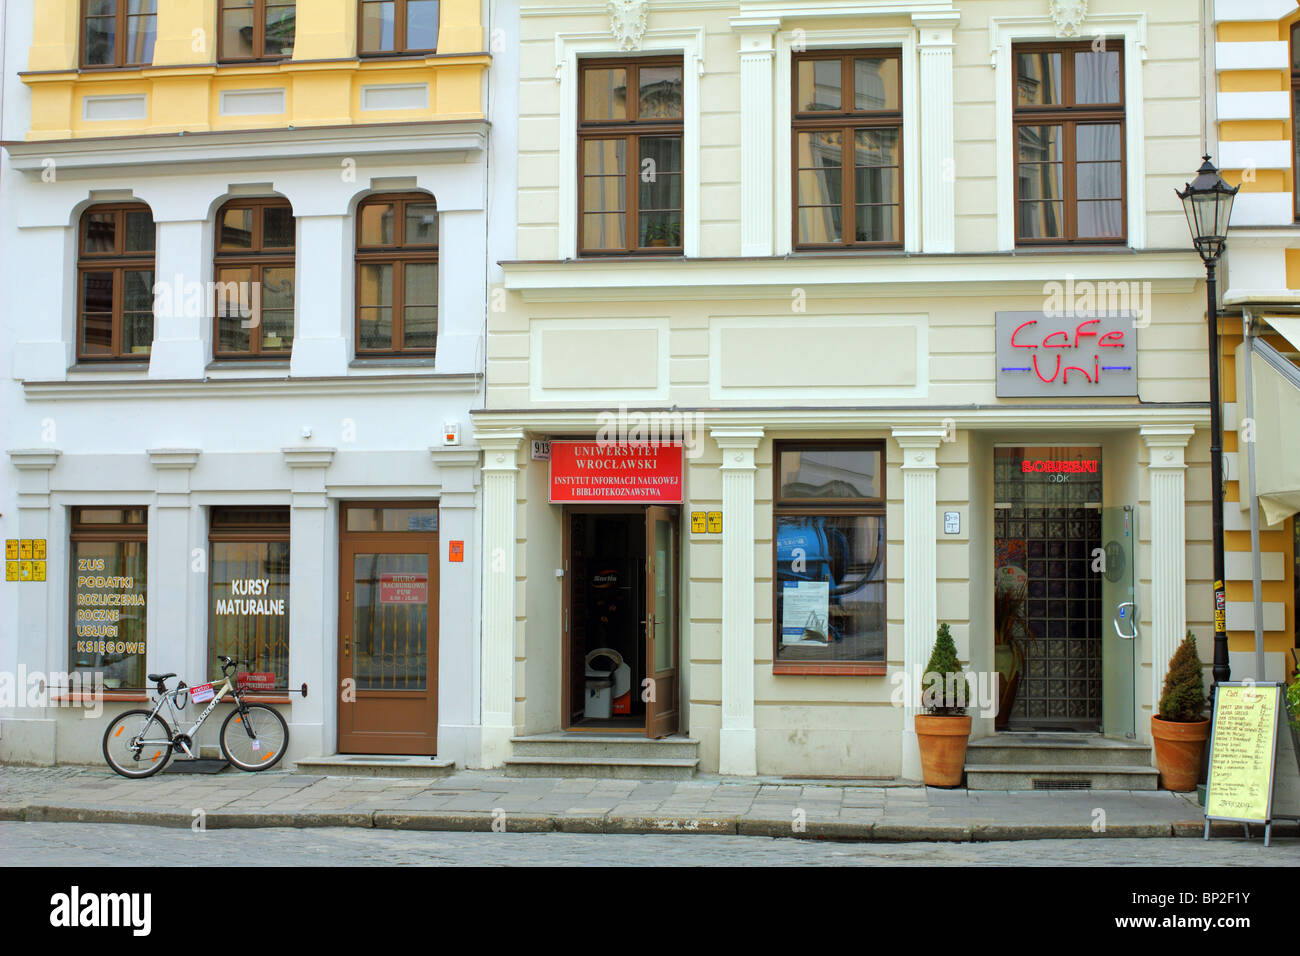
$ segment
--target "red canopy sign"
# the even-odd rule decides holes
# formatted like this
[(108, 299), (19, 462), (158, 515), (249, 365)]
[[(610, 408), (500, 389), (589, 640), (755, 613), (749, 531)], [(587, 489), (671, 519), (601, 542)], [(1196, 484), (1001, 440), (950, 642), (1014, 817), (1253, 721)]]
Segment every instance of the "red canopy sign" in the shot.
[(551, 441), (550, 502), (555, 503), (680, 503), (683, 499), (683, 450), (680, 443), (621, 443), (593, 440), (589, 441)]

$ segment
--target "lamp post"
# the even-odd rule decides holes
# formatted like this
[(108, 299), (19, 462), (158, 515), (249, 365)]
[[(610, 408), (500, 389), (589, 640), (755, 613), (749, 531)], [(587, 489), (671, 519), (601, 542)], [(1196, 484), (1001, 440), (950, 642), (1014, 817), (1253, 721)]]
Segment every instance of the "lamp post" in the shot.
[(1221, 405), (1219, 375), (1220, 343), (1218, 324), (1216, 273), (1217, 263), (1225, 248), (1232, 205), (1239, 187), (1229, 186), (1219, 175), (1209, 156), (1205, 154), (1203, 163), (1193, 181), (1176, 193), (1183, 204), (1195, 247), (1206, 267), (1209, 356), (1214, 584), (1214, 639), (1213, 676), (1215, 685), (1228, 680), (1230, 676), (1226, 627), (1226, 609)]

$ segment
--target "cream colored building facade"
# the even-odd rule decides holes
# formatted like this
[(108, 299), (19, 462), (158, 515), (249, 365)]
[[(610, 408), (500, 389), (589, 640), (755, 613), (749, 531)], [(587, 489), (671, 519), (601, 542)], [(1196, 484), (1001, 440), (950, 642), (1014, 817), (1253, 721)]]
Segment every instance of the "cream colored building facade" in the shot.
[[(1129, 509), (1137, 631), (1129, 682), (1102, 680), (1097, 705), (1129, 715), (1094, 732), (1149, 740), (1150, 709), (1169, 658), (1189, 627), (1211, 658), (1209, 458), (1203, 276), (1174, 190), (1189, 178), (1201, 155), (1201, 25), (1186, 3), (906, 0), (661, 0), (521, 3), (517, 248), (488, 316), (487, 408), (474, 414), (475, 441), (484, 449), (483, 761), (506, 761), (517, 737), (577, 728), (572, 614), (583, 602), (573, 585), (571, 507), (553, 503), (544, 440), (595, 438), (613, 422), (671, 422), (687, 438), (677, 536), (677, 731), (699, 741), (700, 770), (725, 773), (920, 777), (911, 698), (899, 704), (901, 690), (919, 682), (940, 622), (949, 623), (961, 658), (974, 673), (994, 671), (994, 569), (1000, 566), (995, 460), (1029, 461), (1043, 449), (1091, 449), (1095, 509)], [(859, 668), (781, 667), (784, 640), (774, 592), (782, 581), (777, 466), (781, 451), (849, 441), (881, 443), (883, 546), (872, 567), (883, 596), (881, 658)], [(1114, 243), (1030, 245), (1017, 240), (1017, 58), (1027, 44), (1080, 44), (1122, 53), (1122, 221)], [(901, 121), (900, 240), (895, 248), (803, 251), (796, 239), (796, 62), (819, 52), (897, 57)], [(595, 59), (681, 59), (681, 254), (584, 256), (578, 168), (581, 70)], [(1043, 313), (1047, 299), (1093, 292), (1103, 300), (1069, 299), (1122, 327), (1136, 361), (1127, 395), (1054, 394), (1045, 383), (1018, 398), (999, 345), (998, 313)], [(1079, 612), (1096, 642), (1113, 629), (1111, 609), (1099, 599)], [(721, 514), (721, 531), (692, 527), (694, 513)], [(976, 716), (974, 737), (995, 734), (992, 714)]]

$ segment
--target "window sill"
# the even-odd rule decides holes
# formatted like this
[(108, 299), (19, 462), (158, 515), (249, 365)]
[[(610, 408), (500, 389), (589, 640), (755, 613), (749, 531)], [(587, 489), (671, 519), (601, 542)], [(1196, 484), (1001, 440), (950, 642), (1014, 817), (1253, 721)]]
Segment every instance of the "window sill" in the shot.
[(773, 675), (832, 676), (883, 676), (887, 674), (887, 665), (882, 663), (787, 663), (773, 662)]
[(404, 357), (398, 356), (366, 358), (356, 358), (349, 362), (349, 368), (415, 367), (435, 367), (435, 359), (434, 355), (415, 357)]
[(148, 372), (150, 366), (148, 362), (130, 361), (120, 361), (106, 360), (104, 361), (79, 361), (69, 368), (70, 372), (82, 373), (89, 372), (97, 373), (106, 372)]
[(211, 361), (205, 367), (205, 371), (244, 369), (254, 368), (261, 369), (287, 369), (291, 366), (289, 359), (273, 358), (247, 357), (249, 358), (222, 358)]

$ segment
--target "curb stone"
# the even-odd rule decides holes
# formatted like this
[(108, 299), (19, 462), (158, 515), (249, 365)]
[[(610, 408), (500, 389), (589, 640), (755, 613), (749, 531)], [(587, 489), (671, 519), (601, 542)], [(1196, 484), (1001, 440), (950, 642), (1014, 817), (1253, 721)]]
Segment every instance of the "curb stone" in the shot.
[(1094, 831), (1090, 825), (1080, 824), (1007, 824), (996, 823), (974, 825), (972, 832), (973, 842), (995, 842), (1046, 839), (1121, 838), (1142, 838), (1169, 837), (1173, 835), (1171, 825), (1166, 823), (1122, 824), (1110, 824), (1100, 831)]
[(611, 815), (606, 817), (601, 832), (609, 834), (686, 834), (737, 835), (737, 820), (733, 817), (667, 817), (628, 815)]
[(879, 822), (873, 825), (870, 838), (875, 841), (890, 842), (972, 842), (972, 825), (945, 824), (904, 824)]

